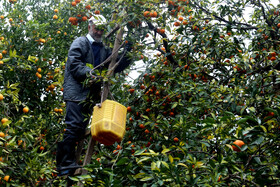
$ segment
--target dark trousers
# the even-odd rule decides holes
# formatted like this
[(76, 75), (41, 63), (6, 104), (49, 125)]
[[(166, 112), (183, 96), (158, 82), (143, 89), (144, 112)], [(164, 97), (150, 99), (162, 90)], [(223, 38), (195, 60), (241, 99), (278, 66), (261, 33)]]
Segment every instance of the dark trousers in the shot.
[(65, 122), (67, 125), (66, 130), (63, 136), (63, 141), (59, 142), (57, 146), (57, 152), (56, 159), (57, 171), (61, 170), (74, 169), (78, 167), (78, 165), (76, 162), (75, 152), (76, 142), (80, 141), (84, 136), (86, 127), (87, 127), (92, 113), (93, 108), (89, 106), (82, 103), (67, 101), (66, 104), (66, 111)]

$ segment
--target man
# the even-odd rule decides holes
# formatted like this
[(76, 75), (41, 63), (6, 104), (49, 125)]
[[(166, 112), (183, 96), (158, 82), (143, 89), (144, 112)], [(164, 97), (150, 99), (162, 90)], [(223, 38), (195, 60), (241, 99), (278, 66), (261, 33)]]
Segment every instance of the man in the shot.
[[(88, 33), (86, 36), (80, 37), (74, 40), (69, 49), (64, 78), (64, 93), (63, 97), (66, 102), (66, 111), (65, 122), (67, 125), (66, 131), (63, 137), (63, 141), (58, 142), (57, 149), (56, 162), (58, 174), (60, 176), (74, 173), (76, 169), (80, 167), (76, 162), (75, 151), (76, 142), (80, 141), (83, 137), (87, 126), (89, 122), (89, 117), (92, 113), (93, 108), (88, 105), (93, 103), (86, 102), (90, 95), (94, 102), (100, 102), (101, 82), (94, 83), (86, 87), (83, 83), (90, 75), (91, 68), (85, 64), (91, 64), (95, 67), (102, 63), (107, 58), (112, 54), (111, 50), (103, 45), (102, 38), (106, 24), (105, 18), (101, 15), (96, 15), (89, 18)], [(131, 62), (128, 58), (124, 57), (120, 62), (118, 66), (115, 70), (115, 72), (119, 72), (125, 69)]]

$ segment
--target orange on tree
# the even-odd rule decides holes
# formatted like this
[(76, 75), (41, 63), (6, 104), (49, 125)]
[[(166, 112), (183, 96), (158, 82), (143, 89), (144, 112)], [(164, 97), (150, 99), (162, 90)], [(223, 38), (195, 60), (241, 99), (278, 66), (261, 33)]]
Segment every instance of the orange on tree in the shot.
[(232, 143), (234, 144), (240, 147), (240, 148), (237, 147), (233, 145), (232, 146), (233, 150), (238, 152), (242, 151), (240, 149), (244, 144), (245, 146), (245, 143), (241, 140), (236, 140)]
[(82, 1), (80, 0), (75, 0), (76, 3), (80, 3)]
[(78, 4), (74, 1), (72, 2), (71, 3), (72, 6), (76, 6)]
[(2, 118), (1, 123), (3, 124), (7, 122), (9, 120), (6, 118)]
[(0, 95), (0, 100), (1, 102), (4, 98), (4, 97), (1, 93)]
[(54, 9), (54, 12), (57, 13), (58, 13), (58, 9)]
[(53, 19), (58, 19), (58, 17), (59, 16), (55, 15), (54, 14)]
[(1, 132), (0, 133), (0, 137), (3, 138), (5, 137), (5, 133)]
[(143, 13), (144, 17), (149, 17), (150, 15), (150, 11), (146, 11)]
[(9, 181), (10, 177), (11, 176), (7, 175), (2, 179), (5, 180), (7, 183)]
[(99, 10), (95, 10), (94, 13), (98, 15), (100, 14), (100, 11)]
[(174, 142), (178, 142), (180, 140), (176, 137), (172, 140), (174, 140)]
[(91, 8), (90, 4), (89, 6), (88, 4), (85, 8), (85, 9), (90, 10)]
[(2, 19), (4, 19), (4, 16), (2, 14), (0, 17)]
[(28, 113), (29, 112), (29, 108), (28, 107), (24, 107), (23, 110), (24, 113)]

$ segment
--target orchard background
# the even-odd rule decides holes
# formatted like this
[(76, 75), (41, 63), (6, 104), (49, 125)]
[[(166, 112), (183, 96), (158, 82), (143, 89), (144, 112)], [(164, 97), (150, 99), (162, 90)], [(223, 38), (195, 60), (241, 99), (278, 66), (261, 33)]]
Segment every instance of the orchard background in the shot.
[[(138, 73), (139, 77), (132, 80), (127, 78), (134, 66), (111, 79), (111, 91), (115, 100), (126, 106), (128, 110), (126, 134), (123, 141), (110, 146), (98, 146), (90, 164), (86, 166), (89, 174), (70, 178), (82, 182), (87, 186), (279, 186), (280, 128), (279, 124), (280, 118), (280, 63), (279, 2), (263, 0), (188, 0), (165, 1), (161, 0), (76, 1), (56, 0), (1, 0), (0, 25), (0, 186), (64, 186), (66, 181), (55, 174), (55, 159), (56, 143), (61, 140), (65, 126), (64, 121), (65, 104), (62, 99), (63, 87), (63, 74), (69, 48), (74, 38), (87, 34), (87, 20), (94, 14), (103, 14), (109, 22), (107, 28), (109, 33), (118, 23), (124, 30), (123, 41), (133, 42), (133, 50), (129, 53), (136, 66), (143, 63), (146, 68)], [(109, 46), (113, 47), (115, 33), (103, 41)]]

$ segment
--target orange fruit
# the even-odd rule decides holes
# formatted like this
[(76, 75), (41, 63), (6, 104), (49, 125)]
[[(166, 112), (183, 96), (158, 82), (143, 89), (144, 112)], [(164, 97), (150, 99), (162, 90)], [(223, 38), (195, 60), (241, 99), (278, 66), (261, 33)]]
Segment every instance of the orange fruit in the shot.
[(98, 15), (99, 13), (100, 15), (100, 11), (98, 10), (97, 9), (94, 13)]
[(140, 124), (139, 127), (143, 129), (144, 128), (146, 127), (142, 124)]
[(40, 148), (41, 151), (45, 149), (44, 148), (42, 145)]
[(72, 6), (76, 6), (78, 4), (74, 1), (72, 2), (71, 3)]
[(3, 138), (5, 137), (5, 134), (2, 132), (0, 132), (0, 137)]
[(5, 54), (3, 55), (7, 54), (7, 50), (3, 50), (2, 53), (3, 54)]
[(54, 12), (57, 13), (58, 11), (58, 9), (54, 9)]
[(58, 17), (59, 16), (55, 15), (54, 14), (53, 19), (58, 19)]
[(14, 20), (11, 18), (9, 18), (9, 22), (12, 22)]
[(129, 112), (133, 111), (132, 110), (132, 109), (129, 105), (127, 108), (128, 113)]
[(89, 5), (88, 4), (85, 8), (89, 10), (91, 9), (91, 6)]
[[(0, 162), (3, 162), (3, 157), (0, 157)], [(1, 178), (0, 177), (0, 179), (1, 179)]]
[[(240, 148), (244, 145), (246, 144), (241, 140), (237, 140), (232, 143), (234, 144), (240, 147)], [(239, 148), (233, 145), (232, 146), (233, 150), (239, 152), (241, 151)]]
[(4, 16), (2, 14), (0, 17), (2, 19), (4, 19)]
[(87, 17), (85, 16), (83, 16), (82, 19), (82, 21), (87, 21)]
[(29, 112), (29, 108), (28, 107), (24, 107), (23, 110), (24, 113), (28, 113)]
[(150, 16), (150, 12), (148, 11), (146, 11), (143, 13), (144, 17), (149, 17)]
[(7, 118), (3, 118), (1, 121), (2, 124), (6, 123), (8, 120)]
[(149, 132), (148, 128), (147, 130), (146, 128), (145, 133), (148, 134)]
[(183, 21), (184, 18), (182, 17), (177, 18), (180, 20), (178, 21)]
[(10, 178), (10, 177), (11, 176), (7, 175), (2, 179), (8, 182)]
[(177, 27), (180, 26), (180, 22), (175, 22), (174, 25), (175, 26)]
[(5, 63), (2, 61), (0, 61), (0, 65), (3, 65)]
[(80, 0), (75, 0), (76, 3), (80, 3)]
[(40, 68), (38, 68), (37, 71), (39, 73), (41, 73), (42, 69)]
[(185, 19), (183, 22), (183, 25), (187, 25), (188, 23)]
[(276, 57), (274, 56), (270, 58), (271, 61), (275, 61), (276, 59)]
[(279, 24), (278, 22), (277, 27), (280, 28), (280, 23)]
[(157, 13), (158, 12), (154, 11), (150, 13), (150, 17), (157, 17)]
[(0, 100), (1, 102), (4, 98), (4, 97), (1, 93), (0, 95)]
[(135, 89), (129, 89), (129, 91), (131, 94), (134, 93)]
[(121, 148), (120, 144), (119, 146), (118, 144), (116, 150), (120, 150)]
[(178, 142), (180, 140), (176, 137), (172, 140), (174, 140), (174, 142)]

